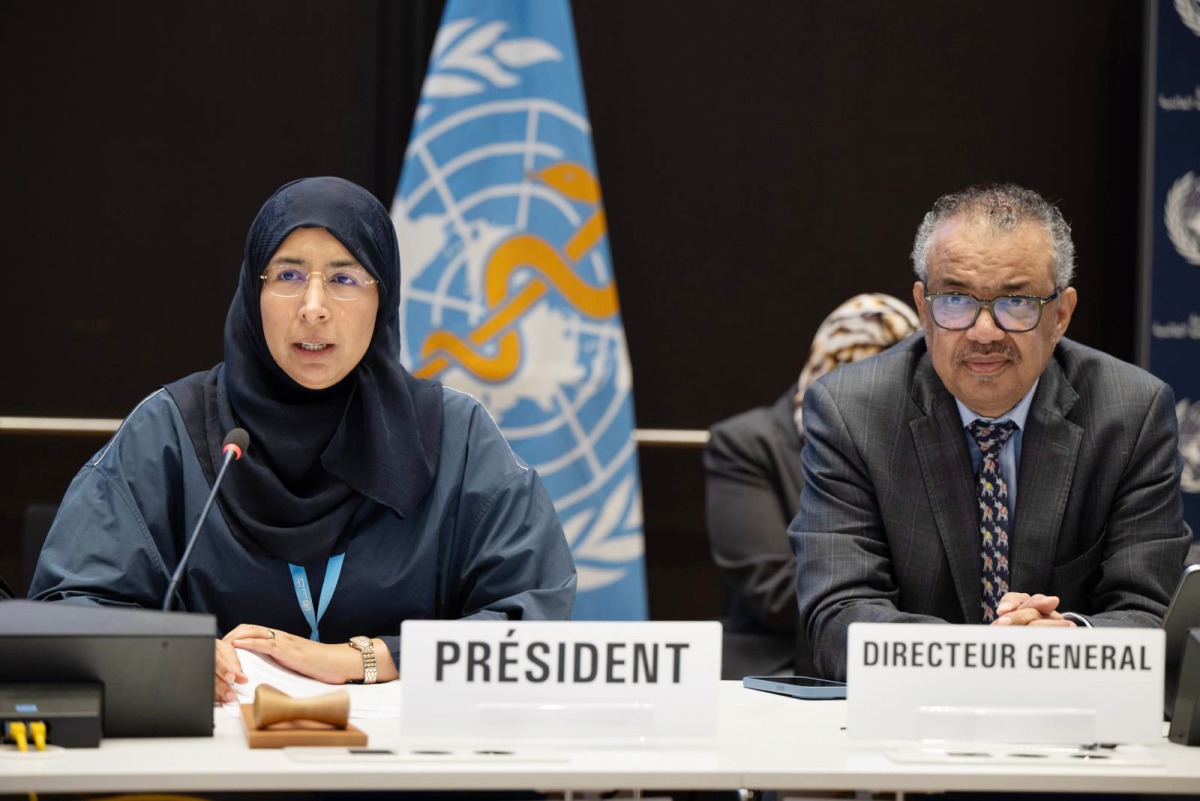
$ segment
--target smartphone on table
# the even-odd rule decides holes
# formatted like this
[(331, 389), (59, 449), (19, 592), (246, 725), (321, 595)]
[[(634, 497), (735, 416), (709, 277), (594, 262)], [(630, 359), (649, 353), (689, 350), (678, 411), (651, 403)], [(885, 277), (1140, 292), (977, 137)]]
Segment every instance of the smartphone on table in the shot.
[(846, 683), (807, 676), (745, 676), (742, 684), (746, 688), (812, 700), (846, 699)]

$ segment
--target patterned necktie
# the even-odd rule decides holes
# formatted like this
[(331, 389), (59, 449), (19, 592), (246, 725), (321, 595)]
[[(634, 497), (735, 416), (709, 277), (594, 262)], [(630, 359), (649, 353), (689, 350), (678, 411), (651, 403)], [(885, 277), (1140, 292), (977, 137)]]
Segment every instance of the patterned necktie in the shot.
[(999, 469), (999, 455), (1005, 444), (1015, 431), (1016, 424), (1010, 421), (991, 423), (975, 420), (967, 426), (983, 454), (977, 473), (977, 489), (980, 526), (982, 565), (982, 607), (983, 621), (988, 624), (996, 618), (996, 608), (1003, 595), (1008, 592), (1009, 565), (1008, 560), (1010, 535), (1012, 528), (1008, 487)]

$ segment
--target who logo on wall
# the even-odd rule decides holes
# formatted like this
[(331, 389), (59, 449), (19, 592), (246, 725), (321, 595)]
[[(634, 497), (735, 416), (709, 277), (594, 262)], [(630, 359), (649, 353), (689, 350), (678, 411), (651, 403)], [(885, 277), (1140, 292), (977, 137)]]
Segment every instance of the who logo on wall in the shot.
[(1150, 190), (1143, 200), (1151, 227), (1144, 234), (1145, 331), (1143, 358), (1149, 370), (1172, 386), (1177, 402), (1180, 448), (1183, 464), (1182, 486), (1185, 518), (1200, 536), (1200, 0), (1151, 1), (1152, 60), (1147, 98), (1152, 105), (1147, 139), (1147, 166), (1151, 174)]
[(566, 0), (497, 3), (489, 0), (450, 0), (436, 38), (392, 210), (402, 257), (402, 361), (416, 376), (435, 379), (481, 400), (519, 456), (537, 470), (557, 508), (579, 572), (576, 619), (642, 619), (646, 616), (642, 506), (634, 428), (631, 376), (569, 6)]

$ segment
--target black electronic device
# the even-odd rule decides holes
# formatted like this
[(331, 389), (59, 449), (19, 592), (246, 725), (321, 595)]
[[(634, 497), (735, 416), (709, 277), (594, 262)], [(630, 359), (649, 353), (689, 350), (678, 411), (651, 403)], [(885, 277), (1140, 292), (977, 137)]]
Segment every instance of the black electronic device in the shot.
[(1200, 745), (1200, 627), (1189, 631), (1180, 665), (1179, 680), (1168, 737), (1170, 741), (1183, 745), (1192, 746)]
[(213, 703), (216, 621), (212, 615), (173, 613), (127, 608), (86, 606), (63, 602), (6, 601), (0, 607), (0, 685), (95, 683), (103, 687), (102, 730), (105, 737), (212, 736)]
[(0, 729), (8, 740), (12, 740), (10, 725), (23, 722), (27, 727), (34, 722), (41, 722), (46, 726), (47, 742), (66, 748), (98, 747), (101, 740), (101, 723), (103, 688), (100, 684), (80, 682), (68, 684), (0, 684)]
[(748, 676), (743, 678), (743, 686), (747, 688), (812, 700), (844, 699), (846, 695), (847, 683), (806, 676)]
[(1166, 635), (1166, 645), (1164, 687), (1164, 710), (1167, 720), (1172, 717), (1180, 676), (1180, 668), (1189, 631), (1200, 627), (1200, 565), (1192, 565), (1185, 570), (1161, 623)]

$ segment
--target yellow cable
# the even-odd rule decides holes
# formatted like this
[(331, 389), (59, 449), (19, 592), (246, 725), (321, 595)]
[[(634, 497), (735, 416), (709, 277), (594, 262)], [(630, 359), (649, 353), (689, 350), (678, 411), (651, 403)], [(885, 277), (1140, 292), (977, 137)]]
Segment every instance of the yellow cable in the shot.
[(34, 721), (29, 724), (29, 729), (37, 750), (42, 751), (46, 751), (47, 728), (44, 721)]
[(9, 734), (15, 741), (18, 751), (23, 752), (28, 752), (27, 732), (25, 723), (21, 722), (13, 722), (9, 724)]
[[(22, 722), (13, 722), (8, 725), (9, 735), (15, 740), (17, 749), (21, 752), (28, 752), (28, 746), (26, 724)], [(29, 728), (34, 736), (37, 750), (45, 750), (45, 741), (46, 727), (44, 722), (39, 721), (30, 724)], [(28, 795), (28, 801), (39, 801), (36, 792), (30, 791)]]

